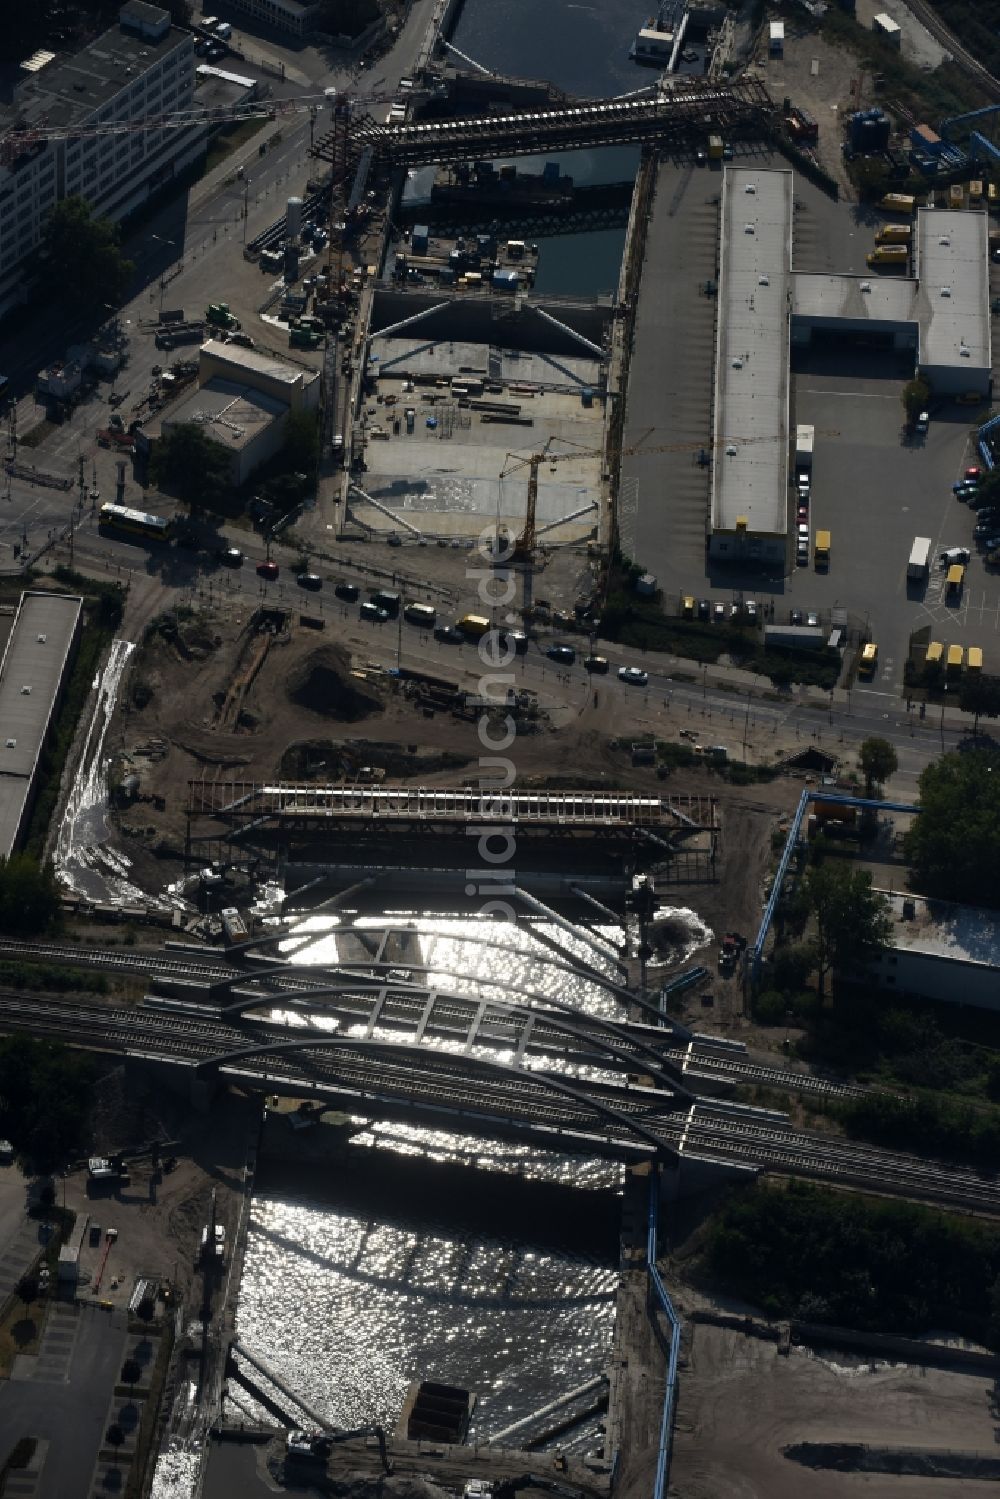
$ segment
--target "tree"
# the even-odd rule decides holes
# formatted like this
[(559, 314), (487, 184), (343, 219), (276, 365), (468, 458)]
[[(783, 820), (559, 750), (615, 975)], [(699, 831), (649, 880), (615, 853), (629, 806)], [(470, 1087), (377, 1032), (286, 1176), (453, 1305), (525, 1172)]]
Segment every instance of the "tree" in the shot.
[(53, 923), (59, 908), (59, 894), (51, 864), (41, 864), (27, 853), (19, 853), (0, 860), (0, 931), (11, 932), (21, 935), (42, 933)]
[(889, 741), (876, 735), (863, 740), (859, 750), (859, 760), (866, 784), (865, 796), (871, 800), (898, 768), (898, 760), (895, 750)]
[(118, 227), (106, 218), (93, 218), (89, 204), (81, 196), (71, 196), (58, 203), (49, 214), (42, 233), (42, 254), (53, 294), (65, 302), (77, 306), (99, 307), (103, 304), (117, 304), (123, 299), (135, 269), (134, 263), (121, 256)]
[(816, 932), (815, 949), (819, 994), (824, 994), (826, 974), (833, 968), (847, 974), (859, 972), (870, 964), (886, 944), (890, 931), (887, 899), (873, 890), (871, 875), (866, 871), (827, 862), (809, 871), (804, 885), (814, 915)]
[(960, 687), (959, 705), (962, 711), (974, 713), (973, 735), (978, 734), (979, 717), (994, 718), (1000, 717), (1000, 678), (974, 673), (965, 676)]
[(137, 1359), (133, 1358), (129, 1358), (124, 1363), (121, 1370), (121, 1379), (132, 1388), (139, 1381), (142, 1375), (142, 1369)]
[(194, 508), (210, 506), (230, 484), (230, 458), (226, 449), (208, 436), (201, 425), (191, 422), (171, 426), (160, 437), (154, 447), (150, 464), (151, 477), (158, 486), (169, 490)]
[(88, 1108), (92, 1063), (88, 1057), (58, 1043), (37, 1040), (24, 1034), (0, 1039), (0, 1134), (10, 1139), (20, 1160), (35, 1174), (46, 1175), (61, 1167), (72, 1153), (79, 1154)]
[(795, 993), (804, 988), (815, 966), (816, 954), (814, 947), (808, 943), (800, 943), (779, 946), (775, 948), (771, 964), (770, 980), (774, 988), (784, 994)]
[(26, 1309), (38, 1299), (39, 1291), (39, 1280), (34, 1274), (25, 1274), (17, 1284), (17, 1296)]
[(118, 1423), (113, 1423), (108, 1427), (105, 1435), (105, 1439), (109, 1445), (115, 1448), (121, 1447), (125, 1441), (125, 1433), (122, 1427)]
[(922, 411), (926, 409), (930, 399), (931, 393), (929, 385), (923, 379), (915, 378), (906, 383), (903, 388), (902, 400), (908, 420), (913, 421)]
[(994, 907), (1000, 906), (1000, 860), (996, 857), (1000, 841), (1000, 757), (990, 749), (948, 754), (925, 768), (919, 779), (921, 811), (906, 834), (904, 847), (915, 888), (928, 895)]
[(285, 423), (283, 457), (287, 469), (306, 474), (312, 482), (315, 475), (319, 457), (319, 426), (316, 412), (306, 410), (289, 412)]

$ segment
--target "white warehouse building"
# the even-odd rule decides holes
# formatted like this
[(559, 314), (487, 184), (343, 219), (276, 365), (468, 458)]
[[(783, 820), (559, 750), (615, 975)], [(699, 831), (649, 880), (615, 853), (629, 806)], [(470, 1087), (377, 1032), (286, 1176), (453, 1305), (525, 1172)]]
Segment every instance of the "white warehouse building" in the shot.
[(912, 277), (798, 274), (792, 262), (793, 173), (741, 167), (725, 169), (722, 194), (715, 363), (712, 492), (709, 555), (719, 561), (774, 563), (786, 559), (790, 505), (788, 486), (790, 356), (794, 348), (845, 340), (902, 352), (929, 383), (935, 396), (985, 398), (991, 393), (992, 366), (988, 223), (985, 212), (926, 209), (917, 210)]
[[(43, 53), (26, 65), (11, 104), (0, 112), (0, 315), (22, 301), (31, 256), (40, 240), (46, 215), (62, 198), (84, 196), (94, 213), (118, 221), (148, 199), (205, 152), (208, 131), (203, 123), (186, 128), (129, 129), (147, 118), (189, 110), (194, 103), (194, 35), (171, 24), (169, 12), (144, 0), (130, 0), (120, 8), (119, 22), (78, 53), (63, 58)], [(67, 130), (60, 138), (31, 137), (31, 127)]]
[(900, 993), (1000, 1012), (1000, 925), (994, 912), (952, 903), (883, 891), (889, 902), (892, 930), (888, 944), (871, 970), (871, 978), (881, 987)]

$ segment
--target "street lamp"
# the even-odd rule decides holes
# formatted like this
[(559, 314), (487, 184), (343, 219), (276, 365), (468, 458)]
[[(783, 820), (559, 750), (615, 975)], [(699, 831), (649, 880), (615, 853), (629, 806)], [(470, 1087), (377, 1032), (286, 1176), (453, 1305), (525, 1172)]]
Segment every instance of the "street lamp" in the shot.
[[(176, 247), (176, 243), (174, 240), (152, 232), (150, 239), (159, 243), (172, 247)], [(165, 286), (165, 281), (161, 272), (159, 282), (160, 288), (158, 309), (158, 313), (162, 311), (162, 305)]]

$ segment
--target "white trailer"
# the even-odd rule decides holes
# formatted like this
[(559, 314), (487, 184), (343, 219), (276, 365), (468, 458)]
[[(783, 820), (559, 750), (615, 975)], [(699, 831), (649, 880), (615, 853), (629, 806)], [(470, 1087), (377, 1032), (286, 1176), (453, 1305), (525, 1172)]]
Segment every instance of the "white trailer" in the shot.
[(916, 536), (914, 540), (907, 568), (907, 581), (924, 581), (928, 576), (932, 542), (930, 538)]
[(815, 436), (815, 427), (811, 425), (798, 425), (796, 429), (795, 468), (796, 477), (811, 474)]

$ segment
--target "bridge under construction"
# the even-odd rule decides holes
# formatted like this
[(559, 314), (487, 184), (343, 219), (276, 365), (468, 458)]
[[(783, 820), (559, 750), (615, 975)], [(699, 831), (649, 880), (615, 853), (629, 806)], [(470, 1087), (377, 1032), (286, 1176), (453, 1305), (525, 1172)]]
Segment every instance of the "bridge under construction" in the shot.
[[(355, 152), (370, 151), (374, 163), (403, 167), (535, 154), (617, 144), (650, 144), (661, 148), (689, 144), (695, 139), (703, 140), (711, 130), (739, 140), (769, 135), (777, 110), (772, 98), (760, 80), (745, 78), (721, 85), (705, 80), (674, 82), (672, 87), (625, 97), (584, 101), (548, 109), (453, 119), (432, 119), (397, 125), (381, 125), (367, 115), (350, 120), (349, 133)], [(312, 154), (336, 167), (344, 160), (343, 135), (336, 127), (316, 141)]]
[(191, 865), (213, 857), (225, 862), (259, 861), (284, 867), (291, 863), (331, 869), (371, 867), (438, 871), (452, 867), (464, 871), (472, 858), (470, 838), (507, 839), (516, 854), (517, 871), (569, 868), (580, 872), (606, 870), (620, 886), (624, 872), (654, 864), (669, 866), (678, 879), (713, 880), (720, 845), (717, 800), (710, 796), (667, 796), (589, 789), (548, 791), (293, 783), (196, 780), (188, 785), (186, 858)]

